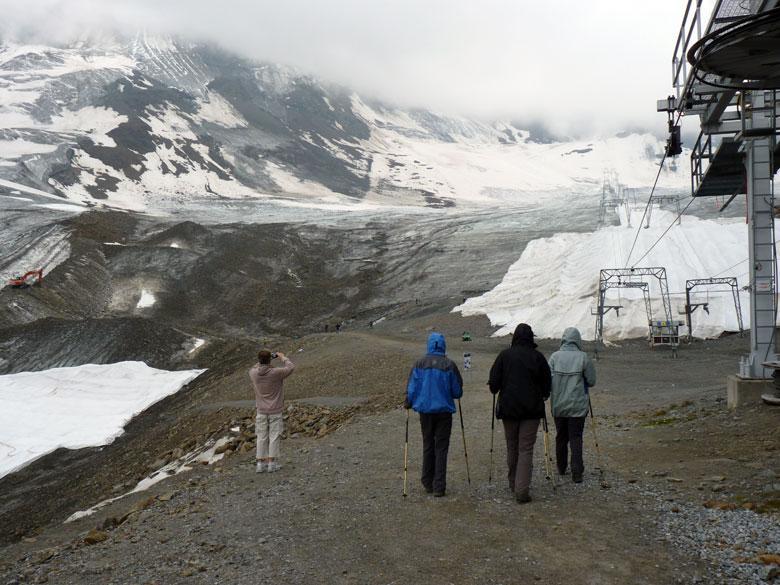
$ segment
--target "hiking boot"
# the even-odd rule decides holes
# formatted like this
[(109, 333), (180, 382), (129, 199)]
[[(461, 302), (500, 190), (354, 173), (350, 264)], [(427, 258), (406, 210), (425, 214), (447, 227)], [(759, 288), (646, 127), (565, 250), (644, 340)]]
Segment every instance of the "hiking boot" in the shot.
[(524, 504), (530, 502), (531, 502), (532, 499), (528, 490), (523, 490), (525, 491), (518, 492), (516, 495), (516, 500), (518, 504)]
[(426, 493), (429, 494), (433, 493), (433, 489), (432, 486), (427, 485), (423, 483), (423, 487)]
[(267, 463), (263, 462), (258, 461), (256, 465), (256, 472), (259, 473), (263, 473), (267, 471), (266, 464)]
[(445, 491), (435, 491), (437, 492), (433, 492), (433, 496), (439, 498), (439, 497), (443, 497), (446, 495)]
[(270, 472), (275, 472), (279, 471), (282, 467), (280, 463), (274, 462), (269, 462), (268, 464), (267, 471)]
[(581, 473), (572, 473), (572, 479), (574, 483), (582, 483), (583, 481), (583, 474)]

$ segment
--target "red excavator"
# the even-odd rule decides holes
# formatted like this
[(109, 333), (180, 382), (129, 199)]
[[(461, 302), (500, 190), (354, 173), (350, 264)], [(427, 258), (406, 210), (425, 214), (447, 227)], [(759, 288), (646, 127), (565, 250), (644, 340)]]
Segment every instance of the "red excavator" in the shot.
[(39, 269), (26, 272), (24, 275), (15, 274), (8, 282), (8, 285), (13, 288), (26, 288), (35, 285), (40, 285), (43, 278), (43, 269)]

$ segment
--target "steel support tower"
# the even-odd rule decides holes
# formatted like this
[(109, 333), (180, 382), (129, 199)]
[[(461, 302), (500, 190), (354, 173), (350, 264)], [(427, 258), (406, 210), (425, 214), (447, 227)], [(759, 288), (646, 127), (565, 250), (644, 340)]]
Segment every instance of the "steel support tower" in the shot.
[(742, 193), (746, 194), (749, 229), (750, 354), (740, 360), (738, 377), (764, 379), (772, 373), (762, 363), (776, 359), (777, 281), (777, 264), (775, 244), (773, 179), (780, 156), (777, 145), (778, 89), (780, 85), (780, 0), (717, 0), (708, 24), (702, 28), (701, 0), (688, 0), (672, 58), (672, 83), (675, 94), (658, 101), (658, 111), (667, 112), (671, 134), (668, 152), (679, 152), (675, 139), (679, 142), (679, 120), (682, 115), (698, 115), (701, 131), (691, 153), (691, 184), (693, 197), (716, 196), (734, 197)]
[(637, 268), (613, 268), (600, 270), (597, 309), (592, 313), (596, 316), (595, 337), (595, 343), (598, 351), (599, 344), (603, 343), (603, 316), (613, 308), (617, 315), (621, 306), (615, 305), (606, 305), (606, 296), (607, 290), (617, 288), (632, 289), (642, 289), (649, 328), (651, 328), (653, 315), (648, 282), (643, 277), (655, 278), (658, 284), (666, 322), (672, 324), (672, 310), (665, 267)]
[(629, 191), (624, 185), (620, 183), (617, 173), (605, 171), (602, 186), (602, 192), (600, 201), (598, 226), (603, 227), (607, 225), (607, 214), (608, 210), (613, 210), (618, 211), (621, 207), (625, 207), (627, 222), (629, 228), (631, 224), (630, 209), (630, 204), (628, 196)]
[(691, 293), (693, 289), (702, 286), (725, 285), (730, 286), (734, 302), (740, 336), (742, 336), (744, 328), (739, 293), (738, 281), (736, 277), (711, 277), (713, 278), (695, 279), (686, 280), (686, 291), (685, 289), (686, 300), (685, 309), (686, 323), (688, 330), (688, 341), (692, 341), (692, 315), (696, 308), (703, 305), (707, 311), (707, 303), (691, 303)]
[(658, 203), (660, 205), (667, 202), (675, 204), (678, 217), (676, 221), (677, 225), (681, 225), (682, 216), (680, 210), (680, 196), (658, 195), (651, 195), (646, 216), (646, 221), (645, 230), (650, 227), (653, 203)]

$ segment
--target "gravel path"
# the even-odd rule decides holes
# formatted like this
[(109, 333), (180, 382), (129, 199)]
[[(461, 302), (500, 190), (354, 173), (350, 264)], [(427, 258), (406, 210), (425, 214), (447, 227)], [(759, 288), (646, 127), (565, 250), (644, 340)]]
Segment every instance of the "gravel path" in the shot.
[[(456, 419), (451, 443), (447, 498), (433, 499), (419, 486), (420, 432), (415, 414), (410, 425), (410, 496), (401, 498), (404, 411), (398, 408), (357, 416), (319, 439), (300, 435), (283, 442), (283, 470), (275, 474), (255, 474), (251, 454), (238, 451), (220, 463), (174, 477), (133, 498), (122, 499), (91, 517), (49, 529), (0, 551), (0, 583), (357, 583), (541, 583), (591, 584), (752, 583), (771, 582), (779, 531), (778, 514), (737, 508), (744, 501), (772, 507), (774, 478), (765, 471), (779, 460), (775, 411), (759, 408), (727, 414), (720, 401), (723, 359), (742, 350), (737, 341), (690, 349), (686, 359), (676, 362), (631, 342), (605, 356), (599, 364), (603, 382), (593, 393), (604, 451), (606, 490), (600, 486), (590, 435), (586, 435), (586, 480), (581, 486), (563, 478), (556, 490), (544, 479), (541, 435), (537, 444), (531, 505), (516, 505), (506, 486), (503, 441), (500, 426), (496, 428), (494, 481), (489, 484), (490, 396), (483, 386), (487, 368), (503, 341), (480, 337), (471, 344), (476, 369), (468, 376), (463, 404), (472, 481), (467, 484), (459, 424)], [(325, 389), (316, 382), (326, 367), (346, 358), (362, 364), (415, 355), (428, 322), (422, 319), (392, 330), (351, 333), (300, 342), (299, 370), (290, 381), (290, 398), (325, 396)], [(333, 392), (345, 396), (369, 396), (370, 368), (354, 367)], [(649, 371), (661, 380), (700, 367), (690, 375), (698, 382), (652, 393), (644, 386)], [(216, 404), (240, 395), (213, 385), (209, 399)], [(438, 325), (453, 337), (461, 322), (440, 316)], [(398, 380), (381, 380), (384, 394), (398, 391)], [(759, 436), (745, 432), (745, 425), (770, 429)], [(703, 507), (715, 497), (724, 509)], [(453, 342), (450, 355), (457, 356), (463, 348)], [(545, 353), (554, 345), (543, 341)]]

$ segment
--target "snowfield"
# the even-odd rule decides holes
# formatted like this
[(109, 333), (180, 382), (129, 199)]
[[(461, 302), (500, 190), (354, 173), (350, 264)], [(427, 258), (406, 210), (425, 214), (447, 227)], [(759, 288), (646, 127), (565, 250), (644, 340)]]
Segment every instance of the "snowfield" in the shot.
[[(453, 117), (439, 119), (451, 123), (447, 140), (433, 140), (429, 129), (405, 112), (396, 110), (377, 111), (353, 96), (353, 109), (371, 127), (371, 138), (363, 143), (364, 149), (372, 155), (370, 174), (372, 191), (381, 197), (382, 189), (389, 185), (400, 191), (422, 190), (461, 203), (476, 205), (519, 204), (537, 201), (541, 197), (561, 197), (576, 193), (592, 193), (600, 190), (605, 169), (616, 170), (624, 184), (635, 187), (652, 185), (658, 170), (657, 158), (662, 152), (661, 142), (650, 134), (634, 134), (561, 142), (542, 143), (531, 141), (528, 132), (500, 122), (489, 124)], [(666, 165), (659, 183), (665, 188), (687, 190), (690, 180), (687, 150), (673, 169)], [(502, 143), (501, 136), (513, 136), (511, 141)]]
[[(540, 199), (599, 191), (605, 170), (615, 170), (623, 183), (633, 188), (652, 185), (664, 142), (649, 134), (625, 134), (578, 140), (535, 135), (508, 122), (477, 120), (421, 110), (407, 110), (363, 99), (356, 94), (272, 64), (235, 62), (216, 71), (202, 47), (142, 34), (136, 38), (62, 47), (48, 47), (0, 41), (0, 193), (22, 180), (77, 204), (154, 213), (196, 200), (273, 200), (282, 197), (306, 207), (368, 205), (431, 207), (521, 205)], [(663, 170), (662, 188), (688, 189), (687, 154)], [(216, 79), (243, 79), (247, 74), (254, 81), (239, 91), (229, 83), (210, 84)]]
[[(624, 268), (642, 213), (634, 210), (630, 228), (625, 220), (621, 225), (606, 227), (591, 233), (563, 233), (530, 242), (519, 259), (510, 268), (500, 284), (485, 294), (468, 300), (453, 310), (466, 315), (486, 314), (493, 325), (501, 326), (495, 336), (510, 335), (519, 322), (529, 323), (538, 337), (558, 338), (567, 326), (577, 327), (585, 339), (595, 339), (595, 317), (590, 310), (596, 310), (599, 272), (603, 268)], [(685, 283), (686, 279), (737, 276), (740, 287), (748, 284), (747, 227), (741, 219), (705, 220), (685, 215), (680, 226), (675, 225), (660, 242), (636, 267), (666, 267), (674, 319), (684, 321)], [(606, 304), (623, 306), (618, 317), (613, 310), (604, 316), (604, 340), (615, 340), (647, 336), (648, 327), (642, 294), (640, 290), (610, 289)], [(738, 323), (730, 287), (718, 286), (707, 292), (706, 288), (693, 289), (692, 302), (709, 302), (709, 315), (700, 308), (693, 315), (694, 336), (713, 337), (725, 331), (737, 331)], [(629, 265), (634, 265), (672, 222), (676, 214), (658, 209), (653, 209), (651, 228), (641, 230)], [(657, 280), (646, 276), (649, 283), (654, 319), (665, 319)], [(749, 327), (749, 294), (742, 290), (740, 297), (745, 329)]]
[(0, 402), (4, 406), (0, 412), (0, 478), (61, 447), (75, 449), (109, 444), (123, 433), (123, 427), (136, 415), (165, 397), (175, 393), (206, 370), (166, 371), (152, 368), (141, 362), (127, 362), (104, 365), (84, 365), (0, 376)]

